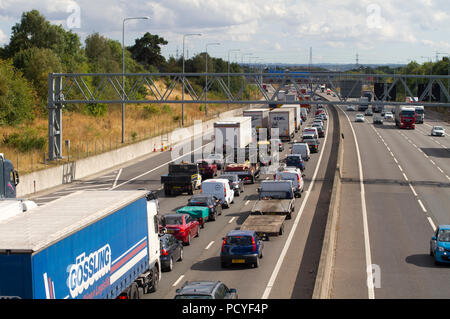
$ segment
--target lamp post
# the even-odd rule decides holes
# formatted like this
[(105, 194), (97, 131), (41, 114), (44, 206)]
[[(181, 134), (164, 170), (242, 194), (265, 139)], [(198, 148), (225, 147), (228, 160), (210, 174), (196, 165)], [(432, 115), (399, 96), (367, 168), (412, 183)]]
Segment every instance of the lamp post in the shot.
[(201, 34), (186, 34), (184, 35), (183, 36), (183, 46), (182, 65), (183, 80), (182, 83), (182, 126), (184, 126), (184, 102), (185, 80), (184, 74), (185, 72), (185, 56), (184, 58), (185, 50), (185, 38), (189, 36), (201, 36)]
[[(207, 43), (205, 48), (205, 52), (206, 70), (206, 74), (208, 73), (208, 55), (207, 50), (208, 46), (213, 45), (220, 45), (220, 43)], [(208, 79), (207, 75), (206, 75), (205, 92), (205, 116), (207, 116), (207, 101), (208, 83)]]
[[(151, 18), (144, 16), (146, 17), (134, 17), (124, 18), (123, 20), (122, 41), (122, 87), (123, 93), (122, 100), (124, 101), (125, 99), (125, 82), (124, 78), (125, 70), (125, 47), (124, 43), (125, 25), (125, 21), (129, 20), (144, 19), (149, 19)], [(124, 143), (125, 139), (125, 103), (126, 102), (122, 102), (122, 144)]]

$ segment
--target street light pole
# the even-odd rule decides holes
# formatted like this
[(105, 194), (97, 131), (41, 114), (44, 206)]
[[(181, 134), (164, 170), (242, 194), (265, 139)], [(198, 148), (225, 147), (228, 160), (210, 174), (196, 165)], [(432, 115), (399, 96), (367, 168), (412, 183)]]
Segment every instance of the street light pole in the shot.
[(207, 101), (208, 83), (208, 79), (207, 75), (208, 71), (208, 56), (207, 49), (209, 45), (220, 45), (220, 43), (208, 43), (207, 45), (206, 43), (205, 52), (206, 69), (206, 73), (205, 94), (205, 116), (207, 116)]
[(123, 19), (122, 40), (122, 94), (122, 125), (122, 145), (125, 141), (125, 101), (124, 103), (125, 97), (125, 82), (124, 78), (125, 70), (125, 47), (124, 43), (125, 25), (125, 21), (129, 20), (138, 19), (149, 19), (149, 17), (129, 17), (131, 18), (127, 18)]
[(201, 36), (201, 34), (186, 34), (184, 35), (183, 36), (183, 46), (182, 65), (182, 71), (183, 75), (182, 86), (182, 125), (184, 128), (184, 99), (185, 83), (185, 79), (184, 75), (185, 71), (185, 55), (184, 57), (185, 51), (185, 38), (188, 36)]

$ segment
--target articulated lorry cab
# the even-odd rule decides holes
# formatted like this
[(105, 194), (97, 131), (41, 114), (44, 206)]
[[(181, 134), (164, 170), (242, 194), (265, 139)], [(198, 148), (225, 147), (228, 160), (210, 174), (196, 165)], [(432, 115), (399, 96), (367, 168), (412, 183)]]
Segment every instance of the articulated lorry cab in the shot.
[(415, 125), (416, 117), (415, 108), (414, 106), (398, 105), (397, 105), (394, 110), (395, 114), (394, 115), (396, 126), (400, 128), (411, 129), (415, 129)]
[(156, 290), (160, 279), (160, 247), (157, 203), (149, 191), (141, 190), (130, 191), (79, 191), (38, 207), (27, 213), (17, 215), (0, 223), (0, 297), (5, 298), (45, 299), (90, 299), (139, 298), (139, 286), (145, 294)]
[(0, 153), (0, 199), (7, 198), (16, 198), (16, 187), (19, 182), (19, 177), (18, 173), (14, 168), (12, 162), (4, 158), (4, 154)]

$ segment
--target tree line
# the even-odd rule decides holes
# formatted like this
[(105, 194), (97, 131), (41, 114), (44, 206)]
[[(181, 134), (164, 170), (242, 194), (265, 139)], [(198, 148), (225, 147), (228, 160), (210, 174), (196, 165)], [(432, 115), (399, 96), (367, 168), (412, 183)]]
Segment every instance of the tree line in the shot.
[[(65, 30), (62, 26), (51, 24), (37, 9), (22, 13), (20, 21), (13, 26), (9, 43), (0, 48), (0, 125), (15, 125), (33, 119), (37, 116), (46, 116), (47, 112), (48, 86), (48, 73), (122, 73), (122, 46), (120, 42), (106, 37), (98, 33), (94, 33), (87, 36), (83, 45), (78, 34)], [(135, 44), (126, 48), (125, 53), (126, 73), (151, 73), (182, 72), (182, 58), (171, 57), (167, 60), (161, 53), (161, 48), (169, 43), (163, 38), (147, 32), (141, 38), (135, 39)], [(185, 71), (194, 73), (205, 72), (205, 53), (201, 53), (185, 61)], [(105, 114), (106, 105), (67, 105), (66, 110), (81, 112), (96, 116)], [(219, 58), (208, 57), (208, 69), (217, 72), (228, 72), (228, 63)], [(200, 77), (192, 80), (194, 89), (200, 90), (204, 83)], [(232, 78), (231, 86), (233, 91), (237, 91), (240, 87), (240, 79)], [(230, 72), (242, 72), (241, 66), (233, 62), (230, 66)], [(87, 79), (89, 87), (98, 84), (99, 78), (92, 77)], [(148, 93), (144, 88), (137, 93), (136, 98), (144, 98)], [(220, 88), (214, 84), (210, 91), (215, 91), (218, 95), (222, 94)], [(102, 95), (106, 96), (114, 94), (111, 88), (105, 90)], [(129, 87), (133, 84), (130, 78), (125, 85)]]

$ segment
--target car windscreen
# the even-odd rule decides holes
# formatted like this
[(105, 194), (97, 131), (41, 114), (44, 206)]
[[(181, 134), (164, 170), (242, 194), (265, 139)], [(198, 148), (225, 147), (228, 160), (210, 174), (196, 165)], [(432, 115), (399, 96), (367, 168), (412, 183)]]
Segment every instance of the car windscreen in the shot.
[(227, 236), (226, 239), (226, 243), (227, 245), (244, 246), (251, 245), (252, 243), (252, 237), (250, 236)]
[(181, 225), (183, 224), (182, 220), (182, 216), (166, 216), (165, 219), (165, 224), (168, 225)]
[(436, 126), (432, 129), (437, 130), (443, 130), (443, 128), (438, 126)]
[(450, 229), (441, 229), (439, 233), (439, 237), (438, 238), (440, 242), (450, 242)]

